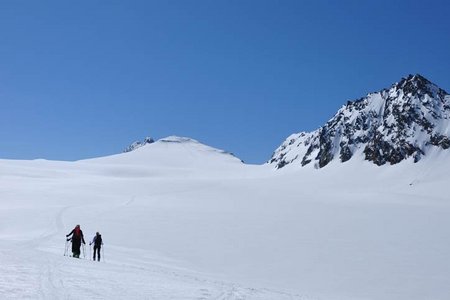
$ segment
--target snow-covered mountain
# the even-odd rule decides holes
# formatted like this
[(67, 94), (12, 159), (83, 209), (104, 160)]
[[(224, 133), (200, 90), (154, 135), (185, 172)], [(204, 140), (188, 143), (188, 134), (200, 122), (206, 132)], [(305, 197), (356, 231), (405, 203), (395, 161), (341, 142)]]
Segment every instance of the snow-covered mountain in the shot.
[(92, 159), (89, 161), (102, 162), (110, 162), (127, 164), (146, 165), (157, 166), (167, 168), (167, 167), (199, 169), (213, 169), (219, 166), (241, 165), (242, 161), (236, 157), (231, 153), (206, 145), (194, 139), (187, 137), (169, 136), (155, 141), (151, 138), (146, 138), (142, 143), (136, 142), (128, 147), (124, 153), (100, 158)]
[(279, 169), (289, 165), (297, 165), (301, 166), (312, 165), (317, 168), (322, 168), (334, 160), (345, 162), (355, 157), (360, 157), (377, 165), (396, 164), (411, 157), (415, 163), (432, 150), (445, 150), (450, 148), (450, 95), (445, 91), (420, 75), (410, 75), (387, 89), (374, 93), (369, 94), (363, 98), (346, 104), (323, 126), (312, 132), (303, 132), (291, 135), (283, 143), (274, 153), (268, 163)]

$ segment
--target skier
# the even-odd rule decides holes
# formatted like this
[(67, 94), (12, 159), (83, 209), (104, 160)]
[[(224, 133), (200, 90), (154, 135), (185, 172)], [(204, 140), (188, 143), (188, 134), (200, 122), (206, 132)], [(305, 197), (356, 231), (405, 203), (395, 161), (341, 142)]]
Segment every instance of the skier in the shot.
[(94, 244), (94, 248), (93, 246), (94, 251), (93, 258), (94, 262), (96, 259), (96, 254), (97, 252), (98, 261), (100, 261), (100, 251), (101, 247), (103, 244), (101, 234), (98, 232), (96, 232), (96, 234), (93, 239), (89, 244), (90, 245)]
[(76, 225), (76, 226), (70, 233), (65, 236), (68, 237), (71, 235), (72, 235), (72, 237), (67, 239), (67, 241), (71, 241), (72, 243), (72, 247), (73, 257), (78, 258), (79, 258), (80, 254), (80, 251), (81, 243), (85, 244), (85, 242), (82, 230), (80, 229), (80, 225)]

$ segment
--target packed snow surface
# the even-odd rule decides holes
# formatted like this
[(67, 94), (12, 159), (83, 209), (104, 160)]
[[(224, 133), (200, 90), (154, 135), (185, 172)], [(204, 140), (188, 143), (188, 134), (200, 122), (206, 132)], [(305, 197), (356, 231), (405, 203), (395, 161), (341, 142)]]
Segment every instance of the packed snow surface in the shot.
[[(361, 160), (352, 160), (345, 163), (332, 163), (325, 169), (304, 168), (274, 171), (270, 166), (246, 165), (232, 155), (186, 138), (169, 137), (124, 154), (74, 162), (0, 160), (0, 296), (5, 299), (406, 299), (450, 299), (450, 199), (448, 195), (450, 158), (449, 151), (436, 152), (415, 164), (409, 160), (394, 166), (377, 166)], [(81, 259), (65, 256), (66, 236), (79, 223), (88, 243), (99, 230), (104, 242), (102, 262), (90, 260), (91, 251), (87, 245)]]

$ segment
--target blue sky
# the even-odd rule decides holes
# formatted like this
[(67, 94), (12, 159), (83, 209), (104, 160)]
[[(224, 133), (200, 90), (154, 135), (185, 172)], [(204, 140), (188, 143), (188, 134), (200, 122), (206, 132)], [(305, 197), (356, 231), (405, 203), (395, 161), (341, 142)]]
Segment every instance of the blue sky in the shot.
[(134, 141), (150, 136), (157, 139), (172, 135), (191, 137), (209, 145), (232, 152), (248, 163), (262, 163), (270, 158), (273, 151), (292, 133), (314, 130), (324, 124), (346, 102), (389, 86), (409, 74), (420, 73), (446, 90), (450, 91), (450, 22), (448, 1), (252, 1), (240, 0), (216, 1), (172, 0), (150, 1), (11, 1), (0, 2), (0, 158), (74, 160), (118, 153)]

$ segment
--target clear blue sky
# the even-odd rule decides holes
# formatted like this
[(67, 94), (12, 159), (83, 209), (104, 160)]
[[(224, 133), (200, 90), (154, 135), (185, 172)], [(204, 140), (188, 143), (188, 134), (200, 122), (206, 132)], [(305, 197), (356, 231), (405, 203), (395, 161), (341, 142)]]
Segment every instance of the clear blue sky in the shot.
[(324, 124), (346, 102), (389, 86), (408, 74), (420, 73), (446, 90), (450, 90), (450, 1), (312, 1), (181, 0), (139, 1), (40, 1), (7, 0), (0, 3), (0, 158), (74, 160), (118, 153), (132, 142), (150, 135), (156, 139), (172, 135), (191, 137), (209, 145), (235, 153), (240, 158), (249, 163), (262, 163), (270, 158), (273, 151), (292, 133), (314, 130)]

